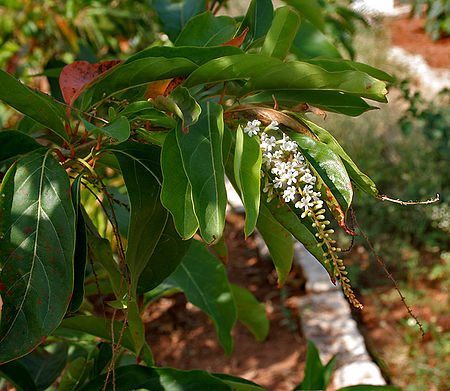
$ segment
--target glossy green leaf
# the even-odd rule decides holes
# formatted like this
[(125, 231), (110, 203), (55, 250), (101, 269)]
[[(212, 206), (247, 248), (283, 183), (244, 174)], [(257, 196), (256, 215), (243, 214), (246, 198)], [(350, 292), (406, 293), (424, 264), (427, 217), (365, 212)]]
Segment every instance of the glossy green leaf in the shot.
[(33, 378), (38, 390), (45, 390), (55, 382), (60, 375), (66, 365), (68, 354), (68, 345), (65, 343), (59, 343), (49, 346), (54, 349), (51, 353), (47, 350), (40, 347), (19, 360), (25, 365)]
[(326, 389), (331, 378), (332, 371), (334, 366), (335, 356), (324, 366), (321, 362), (318, 350), (312, 342), (308, 341), (307, 355), (303, 381), (294, 389), (294, 391), (307, 390), (324, 390)]
[(152, 103), (148, 101), (138, 101), (130, 104), (123, 110), (118, 115), (124, 116), (130, 121), (134, 121), (138, 120), (143, 121), (150, 121), (150, 127), (161, 127), (171, 129), (176, 126), (176, 120), (169, 116), (165, 113), (161, 111), (156, 109)]
[(306, 60), (306, 62), (317, 65), (331, 72), (341, 71), (348, 70), (358, 70), (364, 72), (373, 77), (377, 79), (386, 81), (390, 82), (394, 82), (395, 79), (390, 75), (383, 71), (366, 64), (358, 62), (342, 59), (318, 58)]
[(211, 11), (207, 11), (194, 17), (187, 22), (184, 28), (179, 35), (175, 42), (175, 46), (191, 46), (208, 47), (220, 45), (230, 40), (233, 36), (236, 28), (234, 19), (228, 16), (214, 16)]
[(74, 287), (68, 311), (72, 313), (76, 312), (80, 307), (84, 297), (84, 283), (87, 255), (87, 247), (86, 228), (84, 220), (81, 214), (80, 196), (82, 175), (80, 174), (75, 179), (72, 184), (71, 189), (72, 200), (76, 215), (76, 239), (74, 257)]
[(291, 52), (296, 55), (300, 59), (322, 56), (334, 58), (341, 58), (342, 56), (338, 50), (321, 31), (308, 21), (303, 18), (301, 24), (293, 43), (291, 47)]
[(37, 150), (21, 159), (5, 174), (0, 190), (0, 207), (2, 214), (0, 221), (0, 251), (1, 279), (0, 289), (3, 300), (3, 306), (0, 330), (0, 362), (10, 361), (27, 353), (38, 345), (57, 327), (67, 310), (73, 286), (73, 259), (75, 243), (75, 214), (69, 192), (69, 179), (66, 172), (48, 151)]
[(237, 47), (226, 45), (225, 46), (207, 47), (196, 47), (192, 46), (186, 47), (170, 47), (166, 46), (158, 47), (155, 46), (137, 53), (126, 60), (124, 64), (143, 58), (154, 57), (177, 58), (185, 58), (198, 65), (201, 65), (213, 59), (225, 56), (229, 56), (239, 54), (243, 54), (243, 51)]
[(293, 256), (293, 241), (291, 233), (284, 228), (272, 215), (265, 204), (261, 202), (257, 226), (258, 230), (263, 238), (268, 248), (278, 275), (278, 284), (283, 285), (287, 278), (292, 266)]
[(26, 366), (22, 364), (19, 360), (15, 360), (7, 363), (0, 366), (0, 378), (3, 378), (7, 380), (19, 391), (38, 391), (31, 375)]
[(292, 107), (302, 103), (306, 103), (310, 105), (326, 111), (334, 112), (352, 116), (357, 116), (367, 111), (377, 109), (379, 107), (371, 106), (363, 99), (359, 97), (338, 91), (320, 90), (280, 90), (282, 91), (269, 90), (252, 95), (244, 99), (243, 102), (254, 103), (260, 103), (273, 104), (274, 98), (281, 107), (285, 106)]
[(259, 72), (249, 80), (243, 88), (241, 92), (243, 96), (253, 92), (270, 89), (271, 90), (314, 90), (318, 89), (339, 91), (383, 102), (387, 101), (385, 96), (387, 92), (384, 83), (360, 71), (351, 71), (329, 72), (318, 66), (298, 61), (294, 61), (274, 66)]
[(96, 133), (100, 133), (107, 137), (111, 137), (119, 142), (122, 142), (128, 139), (130, 135), (130, 125), (126, 117), (122, 116), (113, 121), (109, 124), (101, 127), (96, 126), (83, 119), (82, 120), (85, 127), (87, 131)]
[(183, 239), (189, 239), (194, 235), (198, 228), (198, 222), (194, 210), (191, 187), (184, 170), (180, 150), (177, 142), (175, 130), (169, 132), (164, 142), (161, 154), (161, 167), (163, 179), (161, 194), (161, 201), (165, 208), (167, 208), (173, 217), (177, 231)]
[(92, 376), (96, 376), (103, 372), (107, 368), (111, 361), (112, 357), (112, 345), (107, 342), (101, 342), (98, 346), (98, 353), (95, 358), (92, 372)]
[(271, 0), (252, 0), (249, 5), (246, 14), (236, 35), (236, 36), (240, 35), (247, 27), (249, 29), (243, 44), (244, 47), (248, 48), (252, 43), (265, 35), (269, 29), (273, 18), (273, 5)]
[(156, 98), (155, 102), (158, 106), (174, 113), (182, 120), (182, 125), (185, 132), (187, 132), (188, 127), (196, 122), (201, 113), (201, 107), (197, 102), (190, 94), (187, 88), (179, 86), (171, 93), (169, 97), (159, 96)]
[(140, 276), (152, 255), (166, 224), (167, 218), (167, 212), (160, 202), (160, 180), (161, 176), (159, 165), (160, 155), (159, 148), (149, 145), (130, 142), (120, 144), (115, 148), (108, 149), (115, 155), (119, 163), (127, 190), (130, 203), (130, 220), (127, 241), (126, 260), (131, 276), (131, 292), (134, 297)]
[(169, 37), (172, 42), (175, 42), (179, 34), (191, 18), (206, 10), (206, 0), (184, 0), (175, 2), (164, 0), (152, 0), (152, 6), (156, 11), (161, 22), (162, 29)]
[(19, 81), (5, 71), (0, 70), (0, 83), (2, 87), (0, 91), (0, 99), (17, 110), (31, 118), (45, 127), (50, 129), (64, 140), (68, 141), (68, 136), (63, 122), (67, 119), (62, 105), (59, 105), (44, 95), (36, 92), (24, 85)]
[(328, 272), (331, 270), (329, 264), (325, 262), (323, 255), (328, 249), (325, 244), (322, 248), (317, 246), (319, 243), (315, 234), (317, 230), (311, 226), (311, 222), (300, 218), (290, 206), (286, 203), (281, 204), (278, 199), (274, 199), (267, 203), (267, 198), (266, 194), (263, 194), (261, 202), (265, 205), (275, 219), (299, 241), (303, 244), (308, 251), (321, 263)]
[(150, 259), (147, 263), (140, 277), (138, 287), (138, 292), (141, 293), (147, 292), (154, 289), (164, 281), (168, 277), (172, 274), (182, 261), (191, 244), (191, 240), (184, 240), (178, 235), (171, 217), (168, 218), (167, 223)]
[(87, 361), (84, 357), (79, 357), (74, 360), (69, 365), (64, 372), (58, 387), (58, 391), (76, 391), (80, 389), (86, 378), (91, 367), (91, 363)]
[(254, 335), (257, 342), (263, 341), (267, 336), (269, 329), (269, 321), (267, 317), (264, 304), (257, 301), (253, 295), (249, 290), (233, 284), (231, 286), (237, 310), (237, 317)]
[(175, 272), (171, 275), (170, 280), (175, 282), (185, 293), (187, 300), (207, 313), (211, 319), (217, 331), (219, 340), (227, 355), (231, 354), (233, 343), (231, 332), (236, 320), (236, 309), (230, 284), (229, 284), (225, 269), (221, 262), (214, 257), (206, 248), (205, 245), (197, 241), (193, 241), (190, 248), (182, 262)]
[(191, 126), (188, 133), (184, 135), (181, 125), (177, 127), (176, 134), (181, 153), (184, 169), (192, 189), (192, 196), (195, 214), (199, 223), (199, 227), (202, 238), (208, 243), (212, 243), (222, 236), (225, 220), (225, 214), (227, 199), (224, 177), (224, 169), (222, 156), (223, 120), (222, 106), (212, 102), (207, 102), (202, 108), (202, 112), (197, 123)]
[(325, 29), (325, 20), (324, 16), (323, 7), (318, 0), (282, 0), (286, 3), (290, 5), (300, 12), (303, 18), (307, 19), (311, 23), (319, 30), (324, 31)]
[(272, 24), (265, 38), (263, 46), (261, 50), (261, 54), (278, 58), (283, 60), (289, 52), (291, 46), (300, 25), (300, 18), (298, 14), (289, 7), (281, 7), (276, 10)]
[(168, 133), (167, 131), (148, 131), (144, 129), (136, 129), (136, 132), (143, 140), (147, 141), (152, 144), (162, 147), (164, 143), (166, 137)]
[[(184, 371), (171, 368), (152, 368), (136, 365), (130, 365), (116, 368), (115, 372), (114, 387), (115, 391), (130, 391), (140, 389), (145, 389), (154, 391), (232, 391), (232, 388), (217, 378), (204, 371), (198, 370)], [(97, 391), (103, 388), (105, 380), (105, 375), (101, 375), (84, 386), (80, 391)], [(110, 378), (107, 385), (106, 390), (109, 391), (113, 390), (113, 380)]]
[(375, 184), (367, 175), (360, 171), (358, 167), (329, 132), (310, 121), (303, 119), (303, 120), (308, 126), (317, 136), (317, 137), (340, 157), (346, 169), (351, 180), (362, 190), (375, 197), (379, 194)]
[(337, 390), (338, 391), (400, 391), (402, 390), (398, 387), (387, 385), (354, 385), (352, 386), (344, 387)]
[(293, 132), (289, 132), (289, 136), (297, 143), (302, 153), (318, 175), (318, 183), (319, 189), (322, 182), (326, 187), (321, 189), (323, 198), (326, 202), (337, 221), (346, 232), (350, 234), (355, 234), (346, 226), (346, 214), (351, 204), (353, 196), (353, 189), (347, 172), (339, 156), (330, 149), (327, 145), (308, 136)]
[(236, 129), (236, 137), (234, 159), (234, 177), (244, 205), (246, 213), (244, 230), (246, 239), (252, 233), (256, 225), (258, 217), (260, 201), (260, 176), (262, 157), (258, 137), (251, 137), (245, 134), (240, 126)]
[(226, 81), (242, 79), (247, 79), (260, 72), (275, 65), (281, 65), (282, 61), (276, 58), (257, 54), (247, 54), (243, 55), (236, 55), (218, 58), (210, 61), (201, 66), (188, 77), (184, 83), (185, 87), (192, 87), (205, 84), (217, 83)]
[(190, 73), (198, 67), (192, 62), (183, 58), (159, 58), (148, 57), (133, 61), (129, 63), (121, 64), (116, 67), (104, 77), (91, 83), (90, 87), (83, 93), (86, 101), (94, 103), (103, 100), (116, 93), (135, 87), (147, 84), (153, 81), (166, 79), (190, 74)]
[(233, 391), (265, 391), (265, 389), (255, 383), (239, 377), (221, 373), (212, 373), (213, 376), (221, 380), (232, 388)]
[(13, 163), (17, 159), (22, 155), (43, 147), (35, 140), (35, 139), (17, 130), (2, 130), (0, 133), (0, 145), (2, 146), (0, 150), (0, 171), (5, 172)]

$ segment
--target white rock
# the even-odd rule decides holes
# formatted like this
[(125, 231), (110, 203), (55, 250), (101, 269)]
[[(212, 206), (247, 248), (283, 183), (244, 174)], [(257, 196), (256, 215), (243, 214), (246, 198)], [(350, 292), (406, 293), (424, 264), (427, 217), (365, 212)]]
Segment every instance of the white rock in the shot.
[(361, 384), (380, 385), (385, 385), (386, 383), (383, 378), (379, 367), (371, 361), (359, 361), (344, 366), (338, 369), (334, 373), (333, 378), (331, 383), (332, 387), (336, 389), (353, 385)]

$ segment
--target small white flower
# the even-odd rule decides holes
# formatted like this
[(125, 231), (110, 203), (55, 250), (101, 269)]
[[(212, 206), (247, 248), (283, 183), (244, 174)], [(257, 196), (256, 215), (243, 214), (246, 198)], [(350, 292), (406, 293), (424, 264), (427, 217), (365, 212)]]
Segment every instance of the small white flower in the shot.
[(297, 177), (299, 173), (298, 171), (294, 169), (290, 169), (287, 173), (286, 176), (287, 180), (287, 184), (290, 185), (297, 182)]
[(312, 174), (311, 176), (310, 172), (306, 172), (300, 179), (304, 182), (308, 184), (314, 185), (316, 181), (316, 179)]
[(273, 160), (273, 156), (271, 152), (263, 152), (262, 157), (262, 163), (264, 164), (269, 168)]
[(281, 178), (277, 177), (275, 177), (273, 181), (274, 187), (277, 188), (281, 188), (283, 186), (284, 182)]
[(311, 197), (307, 196), (306, 197), (302, 197), (300, 201), (296, 202), (295, 207), (301, 209), (299, 208), (303, 208), (305, 212), (311, 209), (314, 205), (311, 201)]
[(266, 129), (269, 130), (277, 130), (279, 129), (278, 124), (278, 122), (276, 121), (272, 121), (267, 127)]
[(304, 157), (301, 152), (298, 152), (294, 154), (294, 159), (293, 159), (296, 163), (300, 165), (304, 164)]
[(244, 132), (248, 134), (251, 138), (254, 135), (258, 134), (260, 131), (259, 125), (261, 124), (260, 121), (256, 120), (250, 121), (246, 124), (248, 125), (244, 128)]
[(273, 154), (274, 159), (281, 159), (283, 155), (283, 152), (279, 150), (276, 150)]
[[(272, 151), (273, 147), (274, 149), (276, 145), (276, 141), (275, 137), (271, 136), (272, 137), (265, 137), (261, 139), (261, 141), (260, 146), (263, 151)], [(264, 134), (263, 132), (262, 134)]]
[(296, 193), (296, 190), (294, 186), (290, 186), (286, 188), (283, 193), (283, 197), (286, 203), (287, 202), (294, 201)]

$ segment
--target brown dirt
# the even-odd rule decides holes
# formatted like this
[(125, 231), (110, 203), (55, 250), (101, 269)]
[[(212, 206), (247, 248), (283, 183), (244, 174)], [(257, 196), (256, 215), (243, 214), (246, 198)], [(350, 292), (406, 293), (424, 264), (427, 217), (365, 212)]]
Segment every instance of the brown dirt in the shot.
[[(276, 288), (276, 278), (271, 262), (258, 259), (255, 242), (251, 237), (244, 242), (243, 227), (243, 217), (238, 215), (229, 215), (227, 219), (226, 235), (229, 252), (229, 262), (227, 269), (230, 281), (235, 284), (246, 287), (255, 295), (258, 300), (265, 303), (270, 325), (269, 335), (265, 341), (256, 344), (254, 336), (239, 321), (233, 331), (234, 341), (234, 349), (230, 357), (225, 357), (223, 349), (219, 345), (214, 327), (205, 314), (186, 301), (183, 294), (178, 294), (164, 298), (149, 307), (143, 318), (146, 323), (146, 334), (158, 366), (170, 366), (181, 369), (202, 369), (214, 372), (221, 372), (243, 377), (274, 391), (290, 391), (302, 380), (307, 342), (299, 335), (298, 315), (295, 305), (295, 297), (303, 294), (303, 279), (299, 271), (292, 271), (286, 288), (289, 299), (282, 301), (281, 290)], [(285, 315), (287, 309), (291, 315), (290, 319)]]
[(423, 56), (426, 61), (431, 67), (440, 68), (450, 68), (450, 37), (440, 39), (433, 42), (428, 34), (424, 31), (425, 19), (415, 17), (411, 19), (407, 16), (405, 16), (388, 22), (388, 26), (391, 32), (392, 44), (403, 48), (413, 54), (419, 54)]

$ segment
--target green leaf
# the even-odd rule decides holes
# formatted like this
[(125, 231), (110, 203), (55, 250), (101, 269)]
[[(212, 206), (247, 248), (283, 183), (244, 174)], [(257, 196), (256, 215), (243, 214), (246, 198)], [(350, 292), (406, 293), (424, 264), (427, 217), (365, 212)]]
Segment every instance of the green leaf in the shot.
[(218, 58), (210, 61), (201, 66), (188, 77), (184, 83), (185, 86), (189, 88), (205, 84), (217, 83), (226, 81), (242, 79), (247, 79), (260, 72), (275, 65), (280, 65), (283, 63), (279, 59), (272, 57), (265, 56), (257, 54), (242, 54)]
[(1, 377), (7, 380), (19, 391), (38, 391), (31, 375), (26, 366), (25, 366), (18, 360), (6, 363), (0, 366), (0, 377)]
[(63, 108), (49, 98), (42, 94), (38, 94), (4, 71), (0, 69), (0, 83), (2, 87), (0, 91), (0, 99), (16, 109), (52, 131), (65, 140), (69, 140), (64, 124), (67, 119)]
[(329, 264), (325, 262), (323, 255), (328, 249), (325, 244), (323, 247), (318, 247), (318, 241), (315, 235), (318, 231), (311, 226), (312, 221), (308, 221), (304, 224), (304, 219), (301, 219), (287, 203), (280, 203), (279, 199), (274, 199), (269, 202), (266, 202), (267, 198), (266, 194), (262, 194), (262, 201), (275, 219), (299, 241), (303, 244), (308, 251), (317, 259), (329, 273), (331, 270)]
[(230, 40), (233, 36), (236, 28), (234, 19), (228, 16), (214, 16), (211, 11), (207, 11), (196, 16), (189, 20), (179, 35), (175, 42), (175, 46), (191, 46), (208, 47), (220, 45)]
[(248, 32), (244, 41), (243, 46), (247, 48), (255, 41), (264, 36), (269, 29), (273, 18), (273, 5), (271, 0), (252, 0), (249, 6), (246, 14), (236, 35), (237, 36), (241, 34), (246, 28), (249, 28)]
[(173, 217), (175, 225), (177, 231), (183, 239), (189, 239), (194, 235), (198, 228), (198, 222), (194, 211), (191, 187), (184, 170), (180, 150), (177, 142), (175, 130), (171, 130), (168, 134), (164, 142), (161, 154), (161, 167), (163, 179), (161, 194), (161, 201), (165, 208), (167, 208)]
[(115, 139), (119, 142), (122, 142), (128, 139), (130, 135), (130, 125), (126, 117), (122, 116), (113, 121), (109, 124), (101, 127), (98, 127), (90, 123), (82, 118), (83, 123), (87, 131), (90, 132), (100, 133), (108, 137)]
[(182, 125), (185, 132), (188, 127), (196, 122), (201, 113), (201, 107), (197, 102), (190, 94), (187, 88), (179, 86), (167, 97), (160, 95), (155, 99), (155, 103), (158, 107), (174, 113), (182, 120)]
[(291, 46), (300, 25), (300, 18), (298, 14), (289, 7), (281, 7), (276, 10), (272, 24), (265, 38), (263, 46), (261, 50), (261, 54), (278, 58), (283, 60), (289, 52)]
[[(64, 319), (55, 334), (58, 335), (60, 330), (69, 330), (82, 332), (88, 334), (93, 335), (107, 341), (111, 341), (111, 320), (105, 320), (105, 318), (96, 317), (94, 316), (80, 315)], [(136, 354), (135, 344), (131, 335), (129, 328), (125, 328), (121, 342), (121, 345), (132, 353)], [(114, 321), (114, 338), (116, 342), (119, 337), (123, 323), (119, 321)]]
[(28, 355), (20, 359), (21, 363), (27, 367), (33, 378), (38, 390), (45, 390), (55, 382), (65, 367), (68, 355), (68, 345), (65, 343), (52, 344), (53, 352), (50, 352), (42, 348), (38, 348)]
[(139, 312), (139, 308), (136, 300), (132, 300), (129, 305), (128, 310), (128, 317), (127, 321), (130, 332), (130, 334), (133, 339), (136, 355), (139, 356), (142, 349), (145, 343), (145, 328)]
[(84, 93), (86, 102), (90, 102), (95, 103), (101, 100), (104, 100), (116, 93), (135, 87), (144, 85), (153, 81), (167, 79), (189, 74), (198, 67), (192, 62), (183, 58), (160, 58), (147, 57), (127, 63), (122, 63), (116, 67), (104, 77), (100, 79), (96, 79)]
[(346, 169), (351, 180), (362, 190), (375, 197), (379, 194), (375, 184), (367, 175), (360, 171), (358, 167), (342, 148), (337, 141), (329, 132), (310, 121), (304, 118), (302, 120), (307, 124), (311, 131), (315, 133), (321, 141), (329, 147), (335, 153), (340, 157)]
[(70, 363), (70, 364), (64, 372), (59, 385), (58, 391), (74, 391), (79, 390), (88, 375), (91, 368), (91, 362), (86, 361), (85, 357), (78, 357)]
[(242, 378), (226, 374), (220, 373), (212, 373), (213, 376), (221, 380), (232, 388), (233, 391), (265, 391), (265, 389), (257, 384)]
[(237, 311), (237, 317), (254, 335), (257, 342), (263, 341), (267, 336), (269, 329), (269, 321), (267, 317), (264, 304), (257, 301), (253, 295), (249, 290), (233, 284), (231, 286), (232, 289)]
[[(217, 378), (204, 371), (198, 370), (184, 371), (171, 368), (152, 368), (136, 365), (130, 365), (116, 368), (115, 372), (114, 387), (115, 391), (130, 391), (138, 389), (145, 389), (154, 391), (232, 391), (232, 388)], [(80, 391), (97, 391), (103, 388), (106, 374), (97, 377), (83, 387)], [(110, 377), (106, 389), (108, 391), (113, 390), (113, 381)]]
[(301, 24), (293, 43), (291, 47), (291, 52), (296, 55), (299, 59), (316, 57), (321, 56), (336, 58), (341, 58), (342, 56), (338, 50), (327, 38), (321, 31), (308, 21), (303, 18)]
[(327, 111), (339, 113), (351, 116), (357, 116), (369, 110), (378, 109), (378, 107), (370, 106), (366, 101), (359, 97), (337, 91), (321, 90), (307, 90), (303, 91), (299, 90), (282, 90), (280, 91), (270, 90), (255, 94), (244, 99), (243, 102), (254, 103), (262, 103), (273, 104), (274, 98), (280, 106), (286, 105), (292, 107), (304, 102), (320, 109)]
[(84, 283), (87, 255), (87, 249), (86, 226), (82, 215), (80, 201), (80, 190), (82, 175), (80, 174), (75, 179), (72, 184), (71, 189), (72, 200), (76, 215), (76, 237), (74, 257), (74, 288), (68, 311), (72, 313), (76, 312), (81, 305), (84, 298)]
[(202, 112), (197, 123), (191, 126), (187, 134), (183, 133), (181, 126), (177, 127), (176, 134), (181, 153), (184, 169), (192, 189), (192, 195), (194, 210), (198, 220), (201, 236), (208, 244), (217, 240), (222, 236), (225, 220), (225, 214), (227, 199), (224, 177), (224, 169), (222, 156), (223, 120), (221, 106), (213, 102), (208, 102), (202, 108)]
[(141, 274), (152, 255), (166, 224), (167, 218), (167, 212), (160, 202), (160, 178), (159, 165), (160, 155), (159, 148), (149, 145), (129, 142), (120, 144), (115, 148), (108, 149), (115, 155), (119, 163), (127, 190), (130, 203), (130, 221), (127, 239), (126, 261), (131, 275), (131, 291), (134, 298), (139, 278)]
[(394, 82), (395, 80), (392, 76), (383, 71), (366, 64), (343, 59), (318, 58), (306, 60), (306, 62), (317, 65), (325, 69), (330, 72), (342, 71), (347, 70), (358, 70), (364, 72), (373, 77), (377, 79), (386, 81), (390, 82)]
[(261, 203), (259, 215), (257, 223), (257, 227), (267, 246), (271, 255), (274, 265), (278, 275), (278, 282), (279, 286), (283, 285), (287, 278), (292, 266), (293, 256), (293, 241), (291, 233), (284, 228), (272, 215), (264, 203)]
[(335, 357), (333, 357), (324, 367), (321, 363), (318, 350), (312, 342), (308, 341), (306, 364), (304, 374), (304, 379), (293, 391), (306, 390), (325, 390), (331, 377), (331, 373), (334, 365)]
[(400, 391), (402, 390), (398, 387), (387, 385), (353, 385), (355, 386), (350, 386), (341, 388), (336, 391)]
[(189, 20), (206, 9), (206, 0), (183, 0), (178, 2), (174, 2), (165, 0), (152, 0), (152, 6), (156, 11), (161, 22), (162, 29), (169, 37), (172, 42), (175, 42), (179, 34)]
[(226, 46), (206, 47), (196, 47), (192, 46), (186, 47), (170, 47), (166, 46), (158, 47), (155, 46), (137, 53), (126, 60), (124, 64), (143, 58), (153, 57), (176, 58), (185, 58), (198, 65), (202, 65), (207, 62), (213, 59), (225, 56), (229, 56), (239, 54), (243, 54), (243, 51), (237, 47), (225, 45)]
[(323, 198), (326, 202), (337, 221), (347, 233), (354, 235), (354, 232), (349, 229), (346, 224), (346, 214), (351, 204), (353, 196), (353, 191), (349, 176), (341, 160), (337, 154), (325, 144), (310, 137), (299, 133), (289, 132), (289, 136), (297, 143), (302, 153), (313, 168), (317, 174), (319, 189), (322, 182), (326, 187), (321, 189)]
[(143, 121), (150, 121), (150, 125), (153, 127), (161, 127), (171, 129), (176, 126), (176, 120), (169, 116), (165, 113), (161, 111), (156, 109), (152, 103), (148, 101), (138, 101), (130, 104), (123, 110), (119, 114), (126, 117), (130, 121), (134, 121), (138, 120)]
[(245, 135), (240, 126), (236, 130), (236, 138), (234, 158), (234, 177), (242, 198), (246, 213), (244, 230), (246, 239), (253, 231), (258, 218), (260, 202), (260, 176), (262, 157), (258, 137), (252, 137)]
[(231, 354), (233, 343), (231, 332), (236, 320), (236, 309), (230, 284), (229, 283), (224, 266), (206, 249), (205, 245), (197, 241), (193, 241), (190, 248), (183, 261), (175, 272), (171, 275), (170, 280), (174, 281), (185, 293), (187, 300), (207, 313), (211, 319), (217, 331), (219, 340), (227, 355)]
[(35, 140), (35, 139), (19, 131), (15, 130), (2, 130), (0, 133), (0, 144), (2, 147), (0, 150), (0, 171), (5, 172), (13, 163), (16, 160), (22, 155), (43, 147)]
[(162, 234), (155, 248), (153, 253), (139, 278), (138, 291), (140, 293), (144, 293), (156, 288), (159, 285), (168, 277), (172, 274), (179, 265), (191, 245), (191, 240), (182, 240), (175, 229), (172, 218), (169, 218)]
[(387, 92), (384, 83), (360, 71), (351, 71), (329, 72), (318, 66), (298, 61), (283, 63), (266, 69), (259, 72), (248, 81), (241, 91), (242, 96), (246, 95), (250, 93), (268, 89), (273, 90), (313, 90), (320, 89), (324, 90), (339, 91), (383, 102), (387, 101), (385, 96)]
[(300, 12), (301, 15), (311, 23), (318, 29), (324, 32), (325, 28), (324, 8), (320, 4), (318, 0), (284, 0), (284, 2), (290, 5)]
[(64, 169), (52, 156), (49, 151), (38, 150), (19, 160), (5, 175), (0, 190), (0, 207), (2, 214), (0, 221), (0, 251), (1, 280), (0, 288), (3, 300), (3, 306), (0, 330), (0, 362), (10, 361), (27, 353), (38, 345), (57, 327), (67, 310), (73, 286), (73, 259), (75, 243), (75, 214), (69, 192), (69, 179)]
[(225, 238), (224, 234), (217, 242), (210, 246), (210, 248), (216, 257), (224, 264), (228, 264), (229, 259), (228, 250), (225, 239)]

